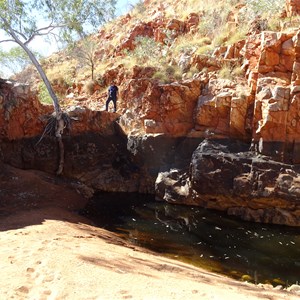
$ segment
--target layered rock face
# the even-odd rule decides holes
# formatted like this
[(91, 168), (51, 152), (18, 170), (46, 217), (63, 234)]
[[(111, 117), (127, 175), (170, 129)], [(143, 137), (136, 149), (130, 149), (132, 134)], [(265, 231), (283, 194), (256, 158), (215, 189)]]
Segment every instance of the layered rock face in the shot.
[(156, 181), (157, 197), (161, 200), (192, 205), (199, 205), (203, 207), (225, 211), (230, 215), (237, 216), (245, 220), (249, 221), (300, 226), (300, 207), (299, 196), (300, 186), (299, 182), (300, 176), (300, 167), (276, 162), (265, 156), (255, 156), (252, 152), (247, 151), (248, 145), (243, 143), (226, 140), (204, 140), (193, 153), (189, 168), (178, 170), (174, 169), (167, 172), (161, 172)]
[[(122, 65), (115, 66), (103, 75), (104, 82), (108, 83), (115, 79), (120, 87), (120, 97), (118, 101), (118, 115), (82, 106), (69, 106), (68, 111), (72, 121), (72, 130), (64, 139), (66, 153), (64, 175), (80, 180), (85, 186), (84, 193), (91, 195), (94, 190), (151, 193), (156, 194), (158, 200), (201, 206), (222, 210), (247, 220), (299, 226), (299, 171), (297, 166), (300, 161), (299, 149), (300, 133), (299, 127), (300, 67), (300, 31), (292, 29), (286, 32), (262, 31), (256, 23), (255, 32), (243, 40), (229, 46), (216, 49), (211, 57), (186, 53), (179, 58), (178, 65), (184, 70), (196, 65), (199, 71), (191, 79), (176, 81), (166, 84), (152, 78), (156, 68), (136, 66), (129, 71)], [(58, 157), (56, 140), (49, 136), (39, 141), (53, 107), (41, 105), (28, 87), (5, 81), (0, 81), (0, 156), (3, 161), (20, 168), (32, 168), (54, 173)], [(139, 35), (154, 37), (157, 41), (164, 42), (164, 29), (171, 30), (175, 36), (193, 31), (201, 18), (200, 14), (191, 14), (183, 21), (161, 18), (160, 13), (165, 8), (161, 7), (155, 11), (156, 17), (150, 22), (137, 24), (114, 51), (115, 56), (121, 55), (122, 50), (134, 48), (133, 39)], [(229, 79), (220, 79), (219, 72), (225, 63), (233, 70), (237, 63), (242, 61), (243, 76), (233, 76)], [(298, 1), (288, 1), (287, 13), (293, 15), (297, 13)], [(109, 39), (105, 31), (100, 31), (98, 38)], [(127, 16), (121, 20), (125, 24), (131, 17)], [(99, 101), (93, 94), (92, 100)], [(99, 57), (105, 54), (98, 52)]]
[(186, 136), (194, 127), (193, 115), (200, 92), (200, 80), (196, 79), (172, 84), (158, 84), (148, 79), (137, 79), (129, 82), (129, 83), (122, 95), (122, 98), (129, 99), (121, 105), (124, 112), (120, 119), (120, 123), (124, 130), (129, 134), (166, 134), (172, 136)]
[(299, 158), (297, 152), (299, 146), (298, 113), (299, 91), (298, 72), (298, 54), (299, 32), (286, 34), (282, 33), (271, 33), (263, 32), (260, 46), (262, 50), (257, 64), (250, 67), (249, 78), (257, 78), (254, 84), (255, 88), (255, 103), (253, 121), (253, 143), (257, 146), (260, 153), (274, 156), (279, 160), (294, 163), (299, 163)]
[[(234, 64), (237, 58), (244, 60), (245, 80), (231, 80), (218, 78), (215, 72), (202, 72), (195, 74), (193, 79), (171, 84), (159, 84), (149, 78), (149, 71), (136, 69), (132, 77), (122, 88), (121, 116), (120, 123), (124, 131), (128, 134), (165, 134), (173, 136), (186, 136), (203, 138), (212, 135), (216, 137), (232, 138), (252, 142), (253, 149), (262, 154), (270, 155), (281, 162), (298, 163), (300, 159), (298, 153), (299, 144), (298, 113), (299, 91), (298, 68), (299, 32), (293, 31), (286, 33), (264, 32), (250, 36), (246, 41), (215, 52), (215, 56), (210, 60), (197, 56), (191, 58), (192, 63), (208, 69), (220, 68), (221, 62), (226, 57), (226, 62)], [(119, 68), (117, 78), (121, 78), (122, 68)]]
[[(75, 188), (86, 197), (92, 196), (95, 191), (156, 193), (156, 199), (176, 203), (194, 205), (225, 211), (230, 214), (252, 221), (299, 226), (300, 215), (299, 193), (300, 187), (300, 171), (297, 165), (291, 165), (277, 162), (270, 157), (257, 154), (249, 149), (250, 143), (243, 141), (239, 142), (222, 138), (218, 140), (212, 140), (213, 134), (203, 141), (200, 137), (177, 136), (178, 132), (173, 136), (162, 134), (147, 134), (127, 135), (122, 129), (118, 115), (105, 112), (92, 112), (86, 109), (78, 108), (70, 111), (74, 131), (64, 137), (65, 151), (65, 159), (64, 176), (79, 180)], [(17, 135), (26, 123), (20, 122), (21, 118), (17, 118), (17, 113), (29, 110), (31, 118), (43, 119), (41, 113), (49, 113), (50, 108), (41, 106), (35, 113), (34, 96), (23, 103), (15, 91), (14, 98), (18, 104), (9, 110), (15, 118), (11, 118), (5, 128), (17, 128), (18, 130), (10, 132), (9, 138), (1, 138), (0, 151), (2, 161), (23, 169), (36, 169), (54, 173), (58, 156), (58, 148), (54, 137), (45, 137), (38, 143), (43, 127), (33, 123), (33, 128), (22, 138)], [(1, 94), (10, 89), (14, 90), (13, 84), (2, 84)], [(1, 112), (5, 115), (8, 98), (3, 97)]]
[(295, 16), (299, 15), (300, 13), (300, 1), (298, 0), (286, 0), (286, 5), (287, 15), (288, 17)]
[[(53, 111), (53, 105), (42, 105), (37, 97), (37, 94), (31, 91), (30, 86), (6, 80), (0, 79), (0, 140), (19, 140), (19, 139), (35, 137), (42, 135), (48, 119)], [(104, 112), (103, 113), (83, 107), (77, 106), (70, 106), (67, 110), (72, 120), (72, 133), (75, 135), (88, 132), (98, 132), (108, 134), (112, 134), (113, 130), (112, 122), (118, 117), (117, 115)]]
[(0, 79), (0, 139), (7, 139), (11, 140), (40, 135), (43, 124), (40, 118), (40, 116), (49, 112), (50, 110), (40, 104), (35, 94), (32, 93), (29, 86), (11, 82)]

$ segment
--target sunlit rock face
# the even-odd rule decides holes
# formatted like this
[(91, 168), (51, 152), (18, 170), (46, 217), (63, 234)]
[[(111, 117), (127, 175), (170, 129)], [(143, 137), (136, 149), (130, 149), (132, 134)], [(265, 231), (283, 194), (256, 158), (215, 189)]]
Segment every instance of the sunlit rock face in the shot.
[[(219, 47), (209, 56), (190, 51), (173, 58), (168, 52), (166, 59), (169, 68), (178, 67), (182, 72), (180, 79), (170, 72), (166, 81), (159, 80), (155, 77), (158, 67), (138, 65), (126, 69), (124, 64), (114, 64), (112, 60), (89, 96), (84, 90), (84, 82), (77, 82), (66, 90), (54, 85), (55, 90), (68, 95), (61, 102), (71, 118), (71, 130), (64, 135), (65, 153), (64, 175), (78, 179), (96, 191), (112, 191), (156, 193), (157, 199), (184, 204), (193, 204), (222, 210), (249, 220), (298, 226), (299, 206), (297, 202), (300, 154), (299, 102), (300, 96), (300, 32), (298, 28), (277, 32), (265, 31), (257, 24), (253, 24), (253, 29), (246, 38), (230, 45)], [(42, 105), (27, 85), (0, 80), (0, 156), (3, 161), (21, 168), (32, 168), (54, 173), (58, 157), (58, 150), (55, 138), (46, 136), (39, 142), (53, 109), (52, 105)], [(125, 56), (125, 51), (135, 49), (137, 36), (149, 37), (162, 44), (166, 43), (166, 32), (172, 32), (172, 39), (194, 32), (204, 16), (199, 13), (189, 13), (183, 20), (165, 16), (165, 3), (157, 5), (150, 1), (145, 1), (150, 18), (145, 22), (135, 22), (129, 14), (118, 19), (117, 24), (111, 31), (102, 30), (93, 38), (109, 45), (113, 35), (119, 34), (119, 44), (99, 48), (95, 55), (100, 60)], [(120, 90), (117, 113), (106, 112), (103, 107), (107, 97), (106, 88), (112, 81), (116, 82)], [(228, 28), (233, 33), (239, 21), (239, 10), (243, 8), (242, 4), (236, 6), (228, 18)], [(299, 14), (300, 1), (286, 0), (286, 15), (290, 17)], [(221, 72), (224, 66), (228, 66), (231, 72), (226, 78)], [(121, 34), (116, 28), (131, 27)], [(240, 72), (237, 76), (233, 71), (240, 64)], [(199, 70), (191, 75), (186, 74), (192, 68)], [(244, 144), (237, 152), (236, 142)], [(220, 145), (208, 142), (217, 139)], [(204, 138), (206, 142), (197, 148)]]
[(175, 137), (186, 136), (194, 127), (194, 120), (193, 113), (200, 94), (200, 82), (198, 79), (185, 81), (181, 83), (164, 84), (160, 84), (146, 78), (144, 79), (134, 79), (130, 81), (122, 95), (128, 101), (123, 101), (121, 105), (123, 113), (120, 119), (120, 124), (126, 133), (135, 135), (144, 134), (164, 134)]
[(201, 95), (198, 100), (195, 112), (195, 131), (207, 133), (208, 137), (210, 135), (237, 138), (241, 140), (249, 140), (251, 133), (251, 126), (253, 111), (253, 100), (251, 97), (244, 94), (240, 94), (236, 89), (236, 85), (232, 81), (223, 79), (215, 79), (209, 81), (209, 82), (202, 91)]
[(50, 111), (48, 107), (42, 106), (38, 100), (35, 94), (30, 91), (30, 87), (28, 85), (24, 85), (17, 83), (0, 79), (0, 139), (8, 139), (12, 140), (39, 135), (43, 130), (43, 123), (40, 118), (40, 116)]
[[(16, 140), (25, 138), (36, 137), (42, 135), (46, 127), (47, 121), (53, 112), (54, 109), (52, 105), (42, 105), (36, 96), (38, 95), (30, 90), (30, 86), (0, 79), (0, 139)], [(111, 114), (107, 112), (101, 112), (92, 110), (84, 107), (74, 106), (70, 106), (66, 111), (69, 115), (71, 119), (71, 128), (72, 134), (76, 135), (85, 132), (99, 132), (107, 134), (111, 133), (113, 130), (113, 121), (118, 118), (118, 114)]]
[(286, 0), (286, 7), (287, 15), (288, 17), (295, 16), (299, 15), (300, 13), (300, 1), (298, 0)]
[[(299, 70), (299, 32), (295, 29), (288, 32), (274, 32), (264, 31), (251, 35), (245, 40), (216, 51), (211, 58), (195, 55), (189, 56), (189, 65), (196, 66), (200, 70), (207, 70), (194, 75), (192, 79), (179, 81), (168, 84), (160, 84), (152, 78), (156, 68), (134, 67), (130, 75), (120, 66), (106, 72), (103, 76), (107, 82), (116, 78), (121, 88), (121, 97), (119, 103), (121, 117), (120, 124), (125, 132), (132, 135), (147, 134), (166, 134), (172, 136), (186, 136), (204, 138), (208, 137), (229, 138), (252, 142), (252, 148), (262, 154), (269, 155), (280, 161), (290, 163), (298, 163), (300, 158), (298, 154), (299, 143), (298, 100), (300, 91)], [(244, 79), (223, 79), (218, 77), (218, 71), (225, 62), (234, 65), (237, 59), (241, 59), (245, 62), (242, 67), (245, 75)], [(173, 20), (168, 26), (179, 25)], [(177, 62), (180, 66), (180, 57)]]
[(291, 163), (299, 163), (299, 157), (298, 153), (299, 143), (298, 113), (299, 91), (299, 58), (299, 32), (281, 33), (263, 32), (261, 38), (261, 49), (256, 67), (253, 64), (251, 72), (257, 72), (258, 75), (255, 84), (255, 99), (253, 121), (253, 143), (258, 151), (263, 154), (270, 155), (279, 160)]
[[(298, 126), (299, 112), (298, 106), (300, 89), (299, 70), (299, 35), (299, 31), (293, 29), (286, 32), (276, 32), (264, 31), (257, 34), (250, 35), (245, 41), (243, 48), (239, 50), (239, 54), (244, 60), (245, 77), (247, 81), (247, 87), (211, 78), (201, 93), (197, 107), (196, 130), (207, 129), (215, 135), (246, 140), (252, 140), (252, 147), (259, 153), (271, 156), (277, 160), (289, 163), (299, 163), (298, 151), (299, 145), (299, 130)], [(229, 51), (225, 49), (214, 54), (220, 58)]]

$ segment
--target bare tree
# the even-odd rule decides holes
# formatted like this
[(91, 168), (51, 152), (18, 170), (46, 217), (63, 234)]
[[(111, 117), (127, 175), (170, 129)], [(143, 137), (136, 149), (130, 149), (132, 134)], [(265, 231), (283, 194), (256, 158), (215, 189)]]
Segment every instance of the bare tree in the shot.
[(96, 61), (95, 53), (97, 49), (98, 45), (91, 37), (88, 37), (84, 39), (73, 49), (72, 54), (82, 65), (85, 65), (89, 67), (91, 72), (91, 79), (94, 80), (95, 63)]

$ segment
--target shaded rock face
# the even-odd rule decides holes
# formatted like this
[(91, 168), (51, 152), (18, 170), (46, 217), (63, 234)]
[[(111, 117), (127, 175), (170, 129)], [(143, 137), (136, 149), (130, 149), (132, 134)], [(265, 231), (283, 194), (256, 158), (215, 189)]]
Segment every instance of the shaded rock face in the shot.
[(297, 166), (284, 164), (271, 160), (270, 157), (263, 156), (247, 151), (249, 145), (225, 140), (214, 141), (210, 140), (204, 140), (193, 153), (189, 169), (177, 171), (172, 170), (160, 174), (156, 183), (158, 197), (162, 200), (175, 203), (183, 203), (193, 205), (197, 205), (208, 208), (225, 211), (230, 215), (237, 216), (245, 220), (258, 222), (300, 226), (300, 211), (299, 190), (300, 168)]
[[(136, 177), (138, 168), (126, 148), (127, 144), (121, 138), (116, 135), (100, 135), (93, 133), (87, 133), (83, 135), (64, 137), (65, 155), (64, 176), (77, 179), (95, 190), (127, 192), (139, 190), (138, 181)], [(58, 159), (58, 147), (55, 138), (48, 138), (46, 137), (36, 146), (37, 139), (32, 138), (15, 141), (2, 141), (1, 148), (2, 158), (4, 162), (18, 168), (40, 170), (54, 174), (56, 170)]]
[[(119, 192), (126, 192), (155, 193), (155, 182), (157, 175), (161, 169), (169, 169), (173, 165), (181, 167), (189, 162), (192, 153), (199, 143), (199, 139), (177, 138), (163, 136), (125, 136), (116, 121), (110, 133), (105, 132), (99, 133), (87, 132), (83, 134), (64, 136), (63, 140), (65, 148), (65, 159), (63, 176), (78, 180), (90, 189), (88, 196), (92, 195), (94, 191)], [(45, 137), (38, 143), (40, 136), (9, 141), (3, 139), (0, 144), (0, 157), (2, 161), (17, 168), (41, 170), (51, 174), (55, 174), (59, 156), (57, 143), (54, 137)]]
[[(4, 222), (2, 218), (16, 212), (16, 210), (35, 210), (44, 207), (49, 207), (62, 208), (74, 211), (84, 208), (88, 201), (86, 198), (81, 196), (77, 191), (79, 190), (84, 191), (89, 191), (84, 185), (79, 182), (49, 174), (35, 170), (23, 170), (11, 167), (1, 162), (0, 167), (1, 172), (0, 179), (0, 210), (1, 220)], [(32, 224), (30, 218), (24, 222), (24, 226)], [(45, 220), (43, 216), (38, 218), (41, 222)], [(16, 228), (14, 223), (10, 229), (14, 229)]]
[(300, 226), (300, 220), (299, 209), (300, 205), (299, 198), (299, 182), (300, 170), (297, 166), (282, 164), (272, 160), (268, 157), (260, 156), (247, 151), (245, 153), (245, 148), (235, 144), (229, 144), (229, 146), (220, 145), (208, 142), (200, 145), (194, 153), (191, 162), (191, 187), (196, 191), (199, 196), (200, 201), (204, 201), (206, 207), (223, 209), (229, 214), (236, 215), (250, 221)]

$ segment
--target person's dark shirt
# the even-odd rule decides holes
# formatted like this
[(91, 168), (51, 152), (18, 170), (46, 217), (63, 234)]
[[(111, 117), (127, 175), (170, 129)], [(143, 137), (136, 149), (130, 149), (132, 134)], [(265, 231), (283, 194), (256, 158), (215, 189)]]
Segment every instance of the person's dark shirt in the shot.
[(109, 90), (109, 95), (110, 97), (115, 98), (117, 97), (118, 87), (116, 85), (112, 85), (110, 86), (108, 92)]

